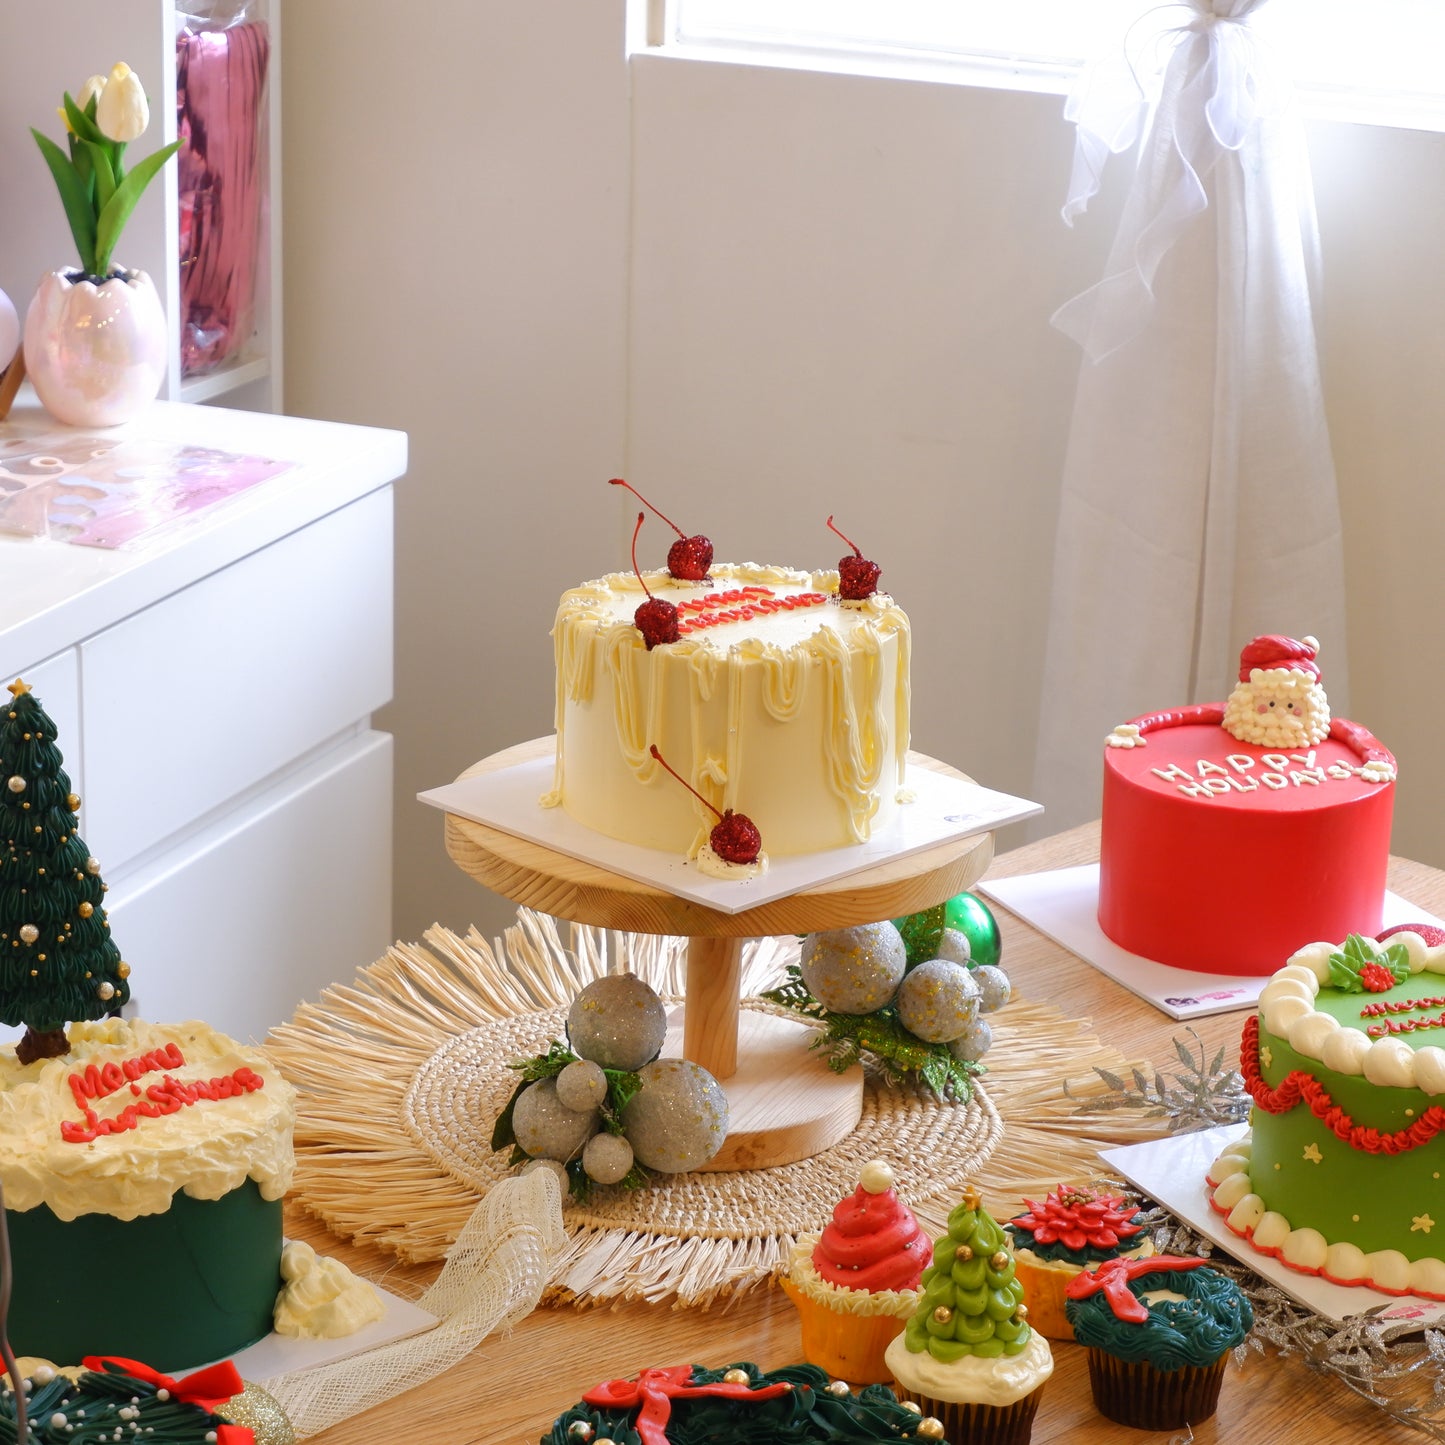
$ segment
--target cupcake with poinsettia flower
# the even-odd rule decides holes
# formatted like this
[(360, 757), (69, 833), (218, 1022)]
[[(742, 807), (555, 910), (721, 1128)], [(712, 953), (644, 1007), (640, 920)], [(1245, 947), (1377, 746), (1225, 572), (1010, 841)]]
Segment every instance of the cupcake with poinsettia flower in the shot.
[(917, 1306), (919, 1277), (932, 1260), (932, 1245), (909, 1208), (896, 1196), (894, 1170), (883, 1160), (874, 1160), (863, 1166), (856, 1191), (835, 1207), (831, 1221), (820, 1234), (804, 1234), (794, 1246), (789, 1272), (779, 1281), (801, 1315), (803, 1358), (840, 1379), (859, 1385), (886, 1382), (891, 1378), (883, 1353)]
[(1048, 1338), (1063, 1342), (1075, 1339), (1065, 1309), (1065, 1289), (1075, 1275), (1115, 1257), (1142, 1258), (1153, 1254), (1153, 1245), (1143, 1234), (1140, 1208), (1119, 1195), (1098, 1191), (1088, 1186), (1060, 1186), (1041, 1201), (1024, 1198), (1029, 1211), (1006, 1224), (1015, 1244), (1018, 1278), (1023, 1285), (1032, 1327)]

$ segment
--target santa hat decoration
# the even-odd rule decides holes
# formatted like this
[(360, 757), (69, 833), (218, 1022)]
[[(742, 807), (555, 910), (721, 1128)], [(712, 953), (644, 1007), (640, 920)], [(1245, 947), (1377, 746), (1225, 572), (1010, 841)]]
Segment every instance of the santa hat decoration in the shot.
[(1248, 682), (1254, 669), (1266, 670), (1284, 668), (1300, 671), (1309, 675), (1313, 681), (1320, 681), (1320, 670), (1315, 661), (1319, 648), (1318, 642), (1312, 636), (1297, 640), (1286, 636), (1270, 634), (1256, 637), (1242, 649), (1240, 656), (1239, 682)]

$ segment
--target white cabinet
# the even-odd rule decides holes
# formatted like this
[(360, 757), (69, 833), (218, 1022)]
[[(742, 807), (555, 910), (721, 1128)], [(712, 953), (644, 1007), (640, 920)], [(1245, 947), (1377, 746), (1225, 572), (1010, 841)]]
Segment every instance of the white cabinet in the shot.
[[(42, 274), (77, 262), (57, 189), (29, 132), (31, 126), (62, 144), (64, 134), (56, 110), (65, 91), (76, 92), (88, 76), (124, 59), (140, 76), (151, 104), (151, 125), (127, 155), (132, 160), (147, 155), (177, 137), (176, 12), (174, 0), (109, 0), (79, 8), (46, 0), (9, 0), (0, 7), (0, 228), (0, 285), (23, 314)], [(170, 331), (170, 357), (164, 399), (202, 401), (224, 398), (226, 405), (275, 412), (281, 407), (280, 58), (281, 0), (246, 0), (246, 19), (265, 26), (269, 45), (262, 137), (264, 175), (255, 335), (222, 368), (205, 375), (183, 377), (181, 354), (182, 299), (179, 260), (182, 226), (178, 159), (171, 160), (148, 188), (126, 228), (115, 258), (117, 263), (149, 272), (163, 301)], [(221, 0), (209, 8), (223, 12), (233, 8)]]
[[(136, 1008), (154, 1020), (200, 1017), (233, 1036), (259, 1038), (329, 983), (345, 981), (391, 944), (391, 738), (371, 728), (371, 714), (392, 695), (393, 536), (392, 481), (405, 471), (405, 436), (393, 432), (197, 406), (160, 403), (115, 434), (241, 451), (291, 463), (290, 470), (194, 516), (147, 547), (112, 551), (0, 536), (0, 685), (22, 675), (56, 722), (67, 771), (82, 800), (78, 829), (102, 867), (115, 939), (129, 964)], [(34, 407), (18, 409), (0, 434), (44, 434), (52, 424)]]

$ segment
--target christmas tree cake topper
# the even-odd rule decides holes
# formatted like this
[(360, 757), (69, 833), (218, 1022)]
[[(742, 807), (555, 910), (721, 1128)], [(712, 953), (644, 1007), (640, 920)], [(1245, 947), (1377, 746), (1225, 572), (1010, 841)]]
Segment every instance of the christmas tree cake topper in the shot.
[(81, 801), (71, 788), (56, 741), (56, 728), (28, 686), (19, 678), (7, 687), (13, 702), (0, 717), (0, 909), (0, 1023), (26, 1028), (15, 1053), (22, 1064), (67, 1054), (66, 1023), (98, 1019), (119, 1009), (129, 999), (128, 967), (111, 939), (102, 900), (107, 887), (74, 822)]
[(921, 1276), (919, 1304), (904, 1330), (905, 1347), (913, 1353), (929, 1352), (938, 1361), (948, 1365), (970, 1354), (985, 1360), (1024, 1353), (1032, 1336), (1009, 1235), (983, 1207), (978, 1188), (969, 1183), (958, 1206), (950, 1213), (947, 1233), (935, 1243), (933, 1263)]

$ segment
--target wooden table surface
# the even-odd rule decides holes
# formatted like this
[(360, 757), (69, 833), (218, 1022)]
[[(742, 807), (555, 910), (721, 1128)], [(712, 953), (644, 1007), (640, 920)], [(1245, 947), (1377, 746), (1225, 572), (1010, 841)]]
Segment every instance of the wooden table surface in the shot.
[[(542, 1307), (506, 1337), (493, 1337), (447, 1375), (311, 1438), (319, 1445), (394, 1445), (398, 1441), (450, 1445), (534, 1445), (551, 1420), (602, 1379), (630, 1375), (647, 1366), (697, 1362), (714, 1366), (748, 1359), (769, 1370), (801, 1359), (798, 1316), (779, 1289), (769, 1286), (705, 1311), (633, 1304), (608, 1308)], [(1272, 1353), (1227, 1372), (1217, 1415), (1177, 1440), (1325, 1445), (1360, 1445), (1421, 1438), (1391, 1423), (1337, 1381)], [(1096, 1033), (1131, 1058), (1167, 1065), (1173, 1056), (1171, 1041), (1183, 1028), (999, 907), (1005, 964), (1017, 995), (1052, 1003), (1093, 1021)], [(1120, 1441), (1166, 1442), (1171, 1434), (1131, 1431), (1101, 1418), (1092, 1405), (1083, 1350), (1075, 1345), (1055, 1345), (1055, 1373), (1047, 1385), (1032, 1436), (1035, 1445), (1110, 1445)], [(305, 1239), (376, 1280), (431, 1281), (437, 1266), (402, 1266), (387, 1254), (341, 1241), (288, 1204), (287, 1234)], [(1099, 825), (1091, 824), (998, 857), (986, 876), (995, 878), (1096, 860)], [(1445, 873), (1397, 858), (1390, 867), (1389, 887), (1433, 914), (1445, 913)], [(1197, 1020), (1193, 1026), (1209, 1046), (1237, 1042), (1244, 1012)]]

